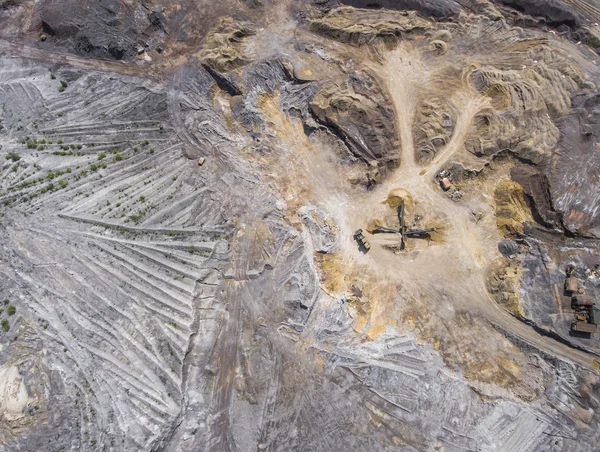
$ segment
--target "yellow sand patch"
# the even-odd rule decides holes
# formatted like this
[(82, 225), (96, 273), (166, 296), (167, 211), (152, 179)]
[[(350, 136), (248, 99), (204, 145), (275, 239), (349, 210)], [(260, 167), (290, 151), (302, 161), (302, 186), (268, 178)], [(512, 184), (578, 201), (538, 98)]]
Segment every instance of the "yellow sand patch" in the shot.
[[(394, 305), (397, 298), (397, 288), (387, 283), (380, 283), (370, 272), (370, 268), (345, 261), (338, 255), (332, 254), (323, 254), (315, 253), (315, 260), (319, 272), (322, 289), (331, 296), (337, 298), (346, 297), (350, 311), (355, 319), (353, 327), (359, 334), (365, 334), (368, 340), (373, 340), (385, 332), (386, 325), (393, 325), (397, 324), (396, 310)], [(355, 294), (357, 286), (360, 286), (359, 295)]]
[(387, 204), (394, 209), (398, 208), (403, 200), (405, 201), (405, 208), (409, 208), (413, 206), (413, 201), (409, 193), (405, 190), (400, 188), (396, 188), (389, 193), (387, 198), (385, 202)]
[(503, 179), (497, 185), (494, 192), (494, 197), (496, 204), (496, 220), (498, 229), (507, 237), (517, 237), (523, 234), (525, 222), (533, 222), (532, 214), (523, 189), (521, 185), (511, 180)]

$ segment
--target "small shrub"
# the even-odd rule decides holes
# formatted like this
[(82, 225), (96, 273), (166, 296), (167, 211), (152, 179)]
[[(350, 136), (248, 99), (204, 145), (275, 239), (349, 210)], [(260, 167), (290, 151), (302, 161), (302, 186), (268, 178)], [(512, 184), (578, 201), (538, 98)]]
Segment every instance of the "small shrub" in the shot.
[(56, 79), (56, 78), (55, 74), (52, 73), (51, 72), (50, 77), (52, 80)]
[(65, 169), (66, 173), (71, 173), (72, 171), (73, 170), (69, 167)]
[(8, 320), (4, 319), (1, 321), (1, 325), (4, 332), (8, 332), (10, 330), (10, 326)]
[(98, 160), (104, 160), (102, 159), (106, 158), (106, 153), (104, 152), (100, 152), (97, 157)]
[(115, 161), (121, 161), (123, 158), (121, 154), (117, 153), (115, 156)]
[(62, 139), (58, 139), (57, 142), (58, 145), (63, 144), (63, 140)]
[(62, 93), (65, 89), (65, 87), (61, 85), (61, 86), (58, 87), (58, 92)]
[(92, 171), (96, 171), (98, 168), (99, 167), (95, 164), (91, 164), (90, 166), (90, 170)]
[(6, 159), (15, 162), (19, 161), (21, 158), (21, 156), (20, 155), (13, 152), (9, 152), (6, 156)]
[(14, 315), (16, 312), (16, 307), (13, 305), (9, 305), (7, 309), (8, 316), (9, 315)]
[(62, 188), (64, 188), (68, 186), (68, 182), (64, 180), (62, 180), (62, 179), (58, 181), (59, 186)]

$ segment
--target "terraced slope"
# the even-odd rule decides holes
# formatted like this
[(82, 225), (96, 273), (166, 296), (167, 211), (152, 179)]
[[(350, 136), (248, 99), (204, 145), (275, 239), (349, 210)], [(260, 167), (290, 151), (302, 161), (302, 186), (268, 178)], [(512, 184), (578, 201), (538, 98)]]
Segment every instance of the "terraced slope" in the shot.
[[(223, 18), (208, 35), (210, 51), (199, 51), (167, 75), (144, 73), (145, 63), (120, 64), (70, 57), (61, 64), (50, 64), (39, 49), (6, 47), (0, 62), (0, 297), (0, 359), (0, 445), (7, 450), (92, 450), (237, 451), (256, 450), (592, 450), (600, 439), (596, 411), (600, 403), (592, 351), (542, 335), (495, 304), (484, 285), (487, 269), (500, 255), (492, 192), (519, 159), (532, 165), (554, 154), (561, 133), (554, 121), (570, 112), (573, 91), (590, 95), (595, 88), (572, 57), (537, 34), (477, 14), (441, 24), (415, 14), (364, 11), (344, 8), (318, 18), (323, 26), (299, 26), (295, 9), (274, 8), (272, 23)], [(352, 233), (374, 218), (398, 222), (390, 206), (398, 196), (404, 197), (413, 222), (435, 221), (440, 235), (409, 245), (407, 253), (394, 252), (396, 236), (371, 237), (372, 251), (360, 253)], [(536, 249), (551, 245), (523, 228), (515, 257), (534, 264)], [(453, 201), (433, 179), (442, 168), (456, 174), (465, 198)]]

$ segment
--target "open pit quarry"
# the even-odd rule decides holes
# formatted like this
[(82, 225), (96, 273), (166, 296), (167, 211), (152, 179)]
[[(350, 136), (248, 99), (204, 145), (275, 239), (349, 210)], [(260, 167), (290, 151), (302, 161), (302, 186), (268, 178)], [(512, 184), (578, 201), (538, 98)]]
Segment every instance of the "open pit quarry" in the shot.
[(166, 452), (325, 451), (600, 451), (600, 3), (596, 0), (182, 0), (0, 0), (0, 451), (162, 451)]

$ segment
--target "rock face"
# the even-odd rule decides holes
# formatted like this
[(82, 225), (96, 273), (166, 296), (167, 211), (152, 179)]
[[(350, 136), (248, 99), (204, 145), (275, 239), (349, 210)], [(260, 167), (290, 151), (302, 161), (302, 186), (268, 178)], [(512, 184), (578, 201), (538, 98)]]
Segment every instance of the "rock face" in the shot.
[(312, 206), (305, 206), (300, 209), (299, 214), (300, 217), (307, 227), (310, 233), (313, 246), (315, 250), (320, 253), (327, 253), (333, 250), (339, 241), (339, 228), (335, 226), (332, 219), (324, 212)]
[(551, 118), (556, 118), (570, 109), (570, 96), (578, 87), (577, 83), (582, 79), (580, 72), (561, 55), (554, 55), (543, 42), (523, 38), (511, 46), (511, 52), (532, 52), (530, 61), (533, 65), (529, 69), (525, 63), (520, 70), (477, 69), (472, 73), (471, 78), (474, 87), (488, 98), (492, 109), (487, 109), (476, 117), (471, 138), (466, 143), (467, 150), (477, 155), (485, 155), (490, 156), (507, 149), (516, 154), (521, 158), (537, 164), (554, 149), (557, 144), (559, 134)]
[(585, 20), (585, 15), (566, 4), (556, 0), (537, 0), (533, 1), (513, 0), (501, 0), (500, 3), (504, 5), (509, 6), (525, 14), (536, 17), (543, 17), (549, 25), (556, 26), (565, 25), (572, 28), (579, 28)]
[(422, 14), (439, 19), (451, 17), (461, 11), (460, 2), (456, 2), (452, 0), (439, 0), (434, 2), (419, 0), (341, 0), (340, 3), (358, 8), (384, 8), (392, 10), (402, 10), (417, 11)]
[(548, 161), (547, 171), (554, 209), (562, 215), (564, 227), (572, 233), (599, 238), (600, 234), (597, 212), (600, 200), (598, 196), (598, 181), (595, 175), (598, 170), (600, 163), (597, 150), (600, 139), (600, 97), (596, 94), (592, 95), (586, 94), (575, 97), (574, 112), (564, 116), (558, 122), (558, 126), (561, 132), (561, 137), (558, 146), (558, 151)]
[(454, 128), (455, 121), (454, 114), (449, 104), (444, 99), (438, 98), (431, 98), (422, 101), (418, 107), (413, 133), (417, 155), (417, 159), (421, 162), (426, 162), (432, 160), (441, 149), (448, 144), (451, 138)]
[(254, 34), (254, 30), (247, 26), (242, 25), (229, 18), (221, 18), (214, 29), (208, 34), (204, 48), (200, 54), (201, 61), (209, 66), (213, 69), (220, 72), (225, 72), (248, 63), (250, 59), (244, 55), (243, 45), (244, 38)]
[[(401, 11), (403, 12), (361, 10), (348, 7), (341, 7), (333, 10), (322, 18), (311, 21), (311, 29), (330, 38), (357, 45), (362, 45), (378, 39), (397, 38), (404, 34), (414, 31), (423, 31), (431, 28), (431, 23), (413, 11)], [(399, 8), (408, 10), (412, 8)]]
[(370, 80), (357, 74), (345, 87), (326, 85), (314, 98), (310, 104), (311, 111), (319, 123), (323, 124), (345, 144), (350, 153), (349, 158), (367, 163), (375, 162), (384, 168), (392, 168), (399, 163), (398, 142), (394, 125), (394, 113), (392, 109), (385, 105), (385, 94)]
[(511, 171), (511, 178), (522, 187), (532, 208), (532, 213), (537, 223), (549, 228), (561, 228), (561, 219), (558, 213), (554, 210), (550, 188), (547, 176), (541, 171), (530, 166), (520, 165), (514, 167)]

